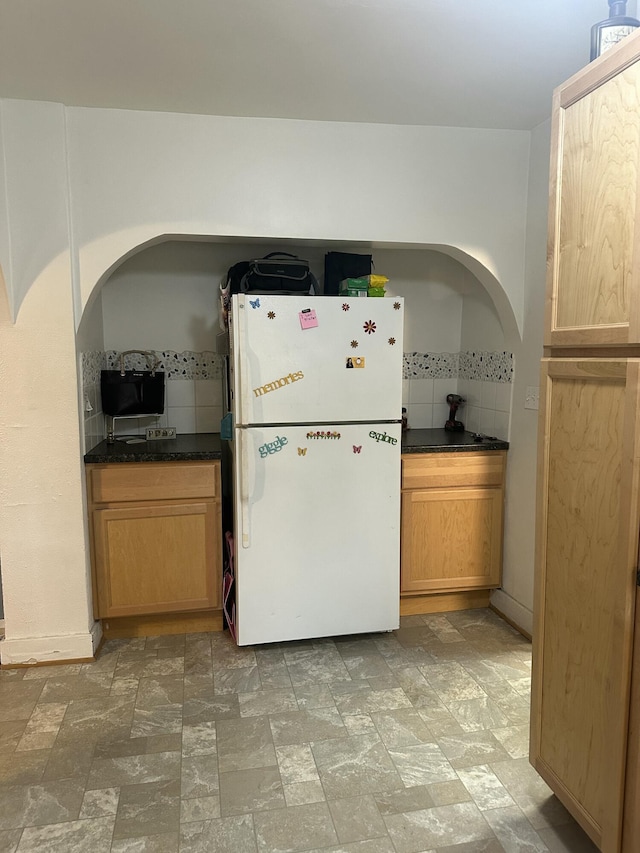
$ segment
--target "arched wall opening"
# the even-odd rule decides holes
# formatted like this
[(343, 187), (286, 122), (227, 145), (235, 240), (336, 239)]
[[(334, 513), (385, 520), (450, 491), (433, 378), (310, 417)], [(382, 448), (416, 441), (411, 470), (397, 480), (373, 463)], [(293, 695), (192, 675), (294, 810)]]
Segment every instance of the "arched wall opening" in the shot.
[[(85, 305), (78, 327), (77, 344), (81, 362), (85, 449), (90, 449), (105, 437), (99, 390), (99, 372), (116, 353), (127, 349), (153, 350), (166, 365), (180, 364), (180, 370), (167, 370), (167, 407), (163, 417), (128, 420), (118, 427), (127, 434), (142, 434), (148, 425), (176, 426), (178, 432), (218, 432), (222, 408), (220, 384), (222, 365), (217, 350), (219, 281), (233, 263), (280, 249), (306, 258), (321, 282), (327, 250), (373, 255), (374, 271), (389, 277), (388, 293), (405, 297), (405, 363), (404, 400), (412, 429), (442, 426), (447, 417), (446, 393), (460, 393), (467, 400), (465, 415), (467, 428), (508, 438), (514, 355), (521, 339), (514, 313), (504, 289), (490, 270), (467, 252), (455, 246), (407, 243), (380, 243), (215, 236), (167, 233), (154, 235), (122, 252), (124, 234), (118, 235), (118, 254), (109, 258), (104, 246), (95, 248), (105, 266), (93, 285), (83, 281)], [(90, 261), (84, 267), (97, 269)]]
[[(92, 622), (86, 500), (82, 488), (82, 451), (105, 436), (98, 394), (90, 396), (92, 379), (97, 393), (100, 367), (107, 349), (144, 348), (171, 350), (194, 359), (205, 352), (208, 360), (167, 385), (171, 390), (167, 415), (181, 431), (218, 432), (221, 411), (219, 366), (215, 351), (217, 293), (220, 276), (232, 262), (280, 248), (307, 257), (320, 274), (325, 251), (333, 249), (373, 254), (376, 270), (389, 276), (388, 288), (409, 300), (410, 329), (404, 352), (454, 356), (452, 361), (433, 359), (439, 375), (432, 375), (419, 358), (416, 372), (404, 381), (412, 428), (443, 423), (447, 413), (443, 400), (444, 391), (468, 392), (458, 372), (463, 328), (476, 325), (501, 333), (496, 347), (505, 348), (518, 339), (514, 315), (498, 281), (475, 259), (456, 247), (424, 244), (384, 244), (232, 238), (163, 233), (141, 241), (132, 240), (125, 252), (113, 253), (88, 289), (88, 297), (73, 340), (73, 308), (81, 302), (69, 292), (73, 275), (66, 255), (55, 259), (31, 289), (12, 325), (5, 310), (0, 345), (8, 351), (6, 365), (23, 362), (24, 388), (35, 388), (28, 402), (29, 428), (23, 429), (23, 393), (17, 395), (11, 414), (11, 441), (6, 442), (3, 469), (9, 472), (5, 505), (14, 509), (0, 514), (0, 531), (8, 531), (7, 541), (1, 541), (5, 575), (6, 638), (1, 647), (2, 663), (18, 663), (34, 659), (86, 658), (99, 640), (99, 627)], [(36, 490), (33, 481), (33, 442), (28, 437), (39, 434), (38, 426), (59, 409), (64, 399), (64, 425), (54, 456), (43, 445)], [(52, 523), (59, 535), (55, 571), (51, 572), (51, 535), (46, 549), (26, 550), (19, 532), (26, 527), (47, 530)], [(487, 380), (469, 380), (480, 388), (479, 409), (495, 420), (498, 388)], [(49, 362), (57, 380), (44, 389), (41, 365)], [(503, 400), (505, 423), (509, 420), (510, 392)], [(486, 387), (497, 393), (487, 402), (480, 396)], [(472, 319), (480, 311), (483, 323), (469, 322), (464, 302)], [(61, 592), (55, 595), (43, 579), (49, 578)], [(22, 485), (29, 490), (29, 501), (22, 500)], [(502, 391), (511, 392), (512, 382), (502, 382)], [(67, 604), (71, 596), (75, 603), (70, 613)], [(145, 337), (155, 331), (162, 339)], [(79, 387), (76, 366), (82, 369)], [(80, 391), (80, 425), (77, 404)]]
[[(527, 252), (530, 134), (472, 129), (380, 126), (68, 108), (58, 104), (3, 101), (4, 159), (13, 187), (8, 210), (12, 245), (10, 281), (16, 324), (0, 328), (11, 387), (0, 412), (0, 427), (10, 424), (10, 441), (0, 448), (1, 528), (7, 638), (0, 648), (1, 662), (84, 657), (94, 628), (87, 594), (89, 581), (82, 459), (87, 431), (102, 419), (96, 403), (83, 395), (108, 346), (120, 346), (114, 334), (129, 330), (136, 345), (161, 317), (159, 348), (208, 352), (212, 348), (217, 274), (170, 269), (162, 283), (144, 267), (145, 250), (170, 251), (164, 244), (190, 241), (204, 252), (213, 243), (237, 250), (234, 261), (244, 256), (243, 247), (291, 247), (386, 252), (433, 262), (440, 269), (456, 269), (461, 288), (473, 284), (477, 298), (443, 287), (436, 275), (427, 289), (389, 268), (394, 285), (431, 300), (423, 320), (417, 308), (413, 349), (420, 354), (455, 349), (437, 340), (447, 325), (435, 322), (439, 309), (459, 305), (457, 337), (477, 332), (469, 318), (477, 311), (487, 329), (499, 326), (504, 349), (523, 353), (513, 314), (523, 329)], [(199, 429), (214, 424), (216, 380), (207, 375), (197, 380), (198, 401), (187, 381), (171, 382), (180, 416), (203, 406)], [(203, 310), (189, 312), (175, 297), (188, 278), (190, 290), (201, 294)], [(116, 327), (117, 291), (141, 295)], [(420, 391), (453, 377), (408, 380)], [(435, 389), (427, 402), (419, 393), (415, 406), (434, 406)], [(46, 174), (30, 168), (31, 161), (46, 164)], [(52, 554), (52, 533), (61, 546)], [(519, 546), (514, 563), (523, 564)]]

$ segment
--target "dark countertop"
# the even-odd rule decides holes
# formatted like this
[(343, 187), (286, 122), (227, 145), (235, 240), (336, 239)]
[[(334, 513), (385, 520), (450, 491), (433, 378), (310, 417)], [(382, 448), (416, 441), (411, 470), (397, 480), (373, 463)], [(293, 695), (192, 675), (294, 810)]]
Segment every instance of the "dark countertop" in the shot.
[(482, 436), (482, 441), (475, 441), (473, 437), (475, 433), (467, 431), (461, 432), (450, 432), (441, 427), (434, 429), (409, 429), (402, 435), (402, 454), (418, 453), (483, 451), (494, 450), (506, 450), (509, 446), (509, 442), (493, 437)]
[[(115, 463), (216, 460), (221, 458), (221, 439), (218, 433), (181, 434), (174, 439), (146, 441), (130, 444), (116, 440), (113, 445), (103, 441), (84, 455), (84, 463)], [(402, 435), (402, 453), (465, 452), (509, 449), (509, 442), (498, 439), (483, 437), (482, 441), (474, 441), (472, 432), (449, 432), (441, 428), (436, 429), (410, 429)]]
[(174, 439), (143, 441), (139, 443), (130, 444), (117, 440), (112, 445), (105, 440), (84, 455), (84, 463), (161, 462), (215, 460), (221, 458), (221, 442), (219, 433), (200, 433), (198, 434), (180, 434)]

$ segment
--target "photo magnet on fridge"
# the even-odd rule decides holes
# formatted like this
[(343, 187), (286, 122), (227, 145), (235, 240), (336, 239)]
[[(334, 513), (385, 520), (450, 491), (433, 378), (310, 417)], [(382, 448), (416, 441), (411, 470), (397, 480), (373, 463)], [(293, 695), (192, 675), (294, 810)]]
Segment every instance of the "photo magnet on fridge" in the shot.
[(365, 357), (358, 357), (350, 356), (346, 358), (346, 368), (350, 369), (353, 368), (365, 368)]

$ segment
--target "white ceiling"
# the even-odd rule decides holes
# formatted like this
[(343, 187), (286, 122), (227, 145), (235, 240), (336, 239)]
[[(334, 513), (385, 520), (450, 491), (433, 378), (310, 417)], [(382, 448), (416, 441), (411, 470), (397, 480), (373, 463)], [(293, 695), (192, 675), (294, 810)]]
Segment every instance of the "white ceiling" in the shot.
[[(68, 105), (296, 119), (523, 129), (530, 129), (549, 116), (552, 89), (589, 62), (590, 25), (608, 16), (608, 0), (0, 0), (0, 97), (54, 101)], [(630, 0), (626, 14), (635, 14), (636, 1)]]

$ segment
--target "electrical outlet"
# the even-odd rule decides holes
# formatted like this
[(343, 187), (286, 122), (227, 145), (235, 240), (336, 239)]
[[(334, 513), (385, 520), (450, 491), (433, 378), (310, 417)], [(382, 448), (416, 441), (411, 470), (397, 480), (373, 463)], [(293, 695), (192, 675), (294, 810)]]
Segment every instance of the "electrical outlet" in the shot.
[(539, 387), (535, 386), (527, 386), (525, 396), (525, 409), (530, 409), (537, 410), (539, 407)]
[(146, 430), (146, 440), (175, 439), (177, 435), (177, 431), (176, 427), (148, 427)]

